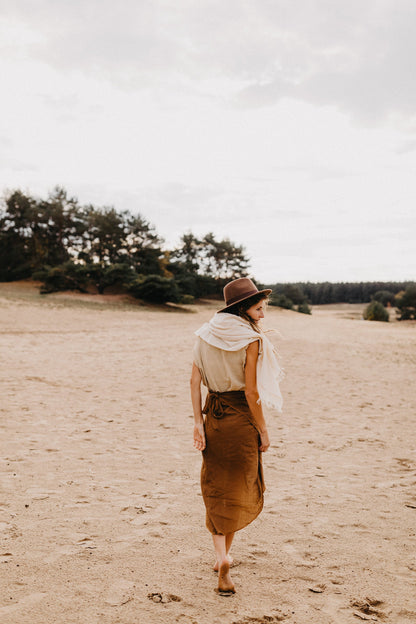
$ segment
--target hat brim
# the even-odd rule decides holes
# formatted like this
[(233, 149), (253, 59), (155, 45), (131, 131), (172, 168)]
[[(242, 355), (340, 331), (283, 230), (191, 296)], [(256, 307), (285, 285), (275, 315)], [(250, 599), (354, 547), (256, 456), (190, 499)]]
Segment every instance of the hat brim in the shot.
[(219, 310), (218, 309), (218, 313), (223, 312), (232, 307), (245, 300), (260, 294), (264, 294), (266, 296), (270, 295), (272, 293), (272, 289), (263, 289), (253, 294), (247, 295), (249, 296), (244, 296), (240, 299), (230, 304)]

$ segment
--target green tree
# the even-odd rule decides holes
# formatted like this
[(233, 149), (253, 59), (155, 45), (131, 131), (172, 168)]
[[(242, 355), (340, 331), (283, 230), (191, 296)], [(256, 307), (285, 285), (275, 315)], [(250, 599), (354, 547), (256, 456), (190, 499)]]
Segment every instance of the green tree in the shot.
[(86, 231), (83, 248), (79, 255), (79, 259), (88, 263), (95, 263), (104, 266), (124, 261), (122, 249), (122, 245), (124, 236), (122, 216), (113, 207), (104, 207), (102, 210), (91, 205), (86, 208)]
[(35, 250), (32, 237), (32, 229), (36, 213), (36, 204), (34, 200), (20, 191), (13, 191), (5, 200), (0, 213), (0, 280), (4, 281), (17, 280), (28, 277), (32, 274), (35, 255)]
[(156, 233), (153, 227), (140, 215), (132, 215), (129, 211), (117, 212), (112, 206), (101, 209), (90, 206), (86, 209), (87, 230), (84, 240), (84, 246), (82, 251), (79, 255), (79, 259), (89, 264), (97, 264), (104, 267), (114, 264), (129, 264), (139, 274), (153, 273), (154, 274), (163, 273), (163, 254), (161, 250), (162, 241)]
[(245, 250), (243, 246), (238, 246), (233, 243), (227, 238), (220, 241), (217, 241), (213, 233), (208, 233), (203, 237), (201, 247), (202, 252), (200, 257), (201, 271), (206, 275), (223, 280), (231, 280), (246, 276), (248, 271), (248, 259), (245, 254)]
[(402, 294), (397, 297), (396, 304), (400, 312), (399, 320), (405, 320), (416, 319), (416, 284), (410, 284)]
[(76, 199), (69, 197), (64, 189), (56, 187), (46, 200), (38, 200), (16, 190), (6, 197), (5, 204), (1, 209), (0, 224), (0, 279), (18, 279), (29, 277), (43, 266), (52, 266), (61, 264), (76, 256), (81, 247), (85, 224), (83, 220), (82, 210), (79, 206)]
[(167, 261), (164, 253), (162, 253), (161, 248), (163, 241), (157, 234), (154, 228), (145, 218), (140, 215), (133, 215), (127, 211), (123, 213), (124, 223), (124, 229), (126, 236), (124, 243), (124, 251), (129, 259), (135, 271), (140, 274), (164, 274)]
[(202, 241), (196, 237), (193, 233), (189, 232), (190, 233), (183, 234), (180, 240), (180, 245), (170, 253), (170, 260), (171, 266), (176, 273), (191, 274), (198, 274), (201, 270), (201, 259), (203, 251), (202, 246)]
[(86, 227), (84, 210), (80, 207), (76, 198), (68, 196), (67, 191), (58, 185), (49, 195), (47, 200), (37, 200), (37, 204), (39, 219), (39, 225), (38, 230), (34, 232), (35, 241), (38, 246), (37, 263), (40, 267), (45, 264), (52, 266), (57, 265), (77, 256), (82, 248)]
[(180, 245), (169, 254), (169, 263), (167, 267), (175, 278), (182, 294), (191, 294), (195, 297), (220, 294), (224, 285), (227, 281), (247, 275), (249, 261), (242, 246), (236, 245), (228, 239), (217, 240), (212, 232), (200, 238), (189, 232), (181, 237)]
[(373, 300), (378, 301), (384, 305), (385, 306), (389, 305), (394, 305), (395, 301), (395, 295), (393, 292), (385, 290), (381, 290), (379, 291), (378, 291), (372, 296)]

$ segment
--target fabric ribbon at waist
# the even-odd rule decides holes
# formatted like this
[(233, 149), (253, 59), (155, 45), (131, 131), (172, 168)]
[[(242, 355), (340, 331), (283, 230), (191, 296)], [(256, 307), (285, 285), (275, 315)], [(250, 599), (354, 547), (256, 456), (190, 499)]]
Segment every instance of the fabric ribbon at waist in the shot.
[(202, 411), (206, 415), (217, 419), (221, 419), (228, 414), (249, 410), (244, 391), (217, 392), (209, 390), (204, 407)]

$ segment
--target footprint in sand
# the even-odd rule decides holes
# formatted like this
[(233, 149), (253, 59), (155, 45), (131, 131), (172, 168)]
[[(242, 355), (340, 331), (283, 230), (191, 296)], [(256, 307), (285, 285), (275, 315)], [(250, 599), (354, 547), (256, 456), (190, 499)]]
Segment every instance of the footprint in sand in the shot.
[(253, 550), (252, 552), (251, 550), (249, 557), (255, 558), (260, 557), (267, 556), (270, 554), (266, 551), (260, 550)]
[(13, 556), (13, 553), (9, 552), (3, 552), (5, 553), (0, 553), (0, 562), (5, 563), (9, 563), (11, 560)]
[(383, 619), (386, 615), (378, 608), (384, 604), (383, 601), (373, 598), (368, 597), (362, 600), (351, 601), (350, 605), (354, 608), (353, 614), (358, 618), (364, 620), (370, 620), (377, 621), (378, 618)]
[(242, 619), (233, 621), (232, 624), (263, 624), (283, 621), (287, 616), (287, 614), (281, 612), (274, 615), (264, 615), (259, 617), (251, 616), (247, 616)]
[(416, 465), (411, 459), (403, 458), (395, 458), (395, 460), (399, 465), (399, 470), (407, 472), (416, 470)]
[(165, 604), (171, 602), (181, 602), (182, 598), (176, 595), (167, 593), (157, 592), (152, 592), (147, 595), (148, 599), (156, 603), (160, 603)]
[(77, 543), (78, 545), (83, 547), (87, 549), (94, 549), (98, 547), (93, 544), (93, 538), (87, 536), (83, 538), (78, 540)]
[(134, 516), (134, 515), (138, 515), (147, 513), (150, 509), (145, 509), (141, 506), (125, 506), (127, 507), (123, 507), (120, 511), (120, 513), (125, 512), (130, 512), (128, 513)]
[(324, 592), (326, 588), (326, 585), (324, 584), (318, 584), (311, 586), (307, 589), (313, 593), (315, 593), (319, 594)]
[(13, 524), (5, 522), (1, 522), (0, 525), (0, 532), (3, 533), (3, 536), (8, 539), (15, 539), (19, 537), (21, 537), (22, 533), (21, 532), (15, 524)]
[(36, 487), (32, 487), (25, 490), (25, 493), (30, 497), (32, 501), (39, 501), (49, 499), (50, 495), (55, 493), (55, 491), (52, 492), (46, 491), (40, 488)]

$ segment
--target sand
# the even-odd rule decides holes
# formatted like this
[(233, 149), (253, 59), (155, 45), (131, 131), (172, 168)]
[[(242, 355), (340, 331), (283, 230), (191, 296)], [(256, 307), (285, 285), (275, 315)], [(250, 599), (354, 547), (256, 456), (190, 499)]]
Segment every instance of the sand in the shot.
[(40, 297), (33, 285), (0, 284), (1, 412), (0, 583), (0, 621), (4, 624), (131, 624), (135, 623), (228, 624), (287, 622), (291, 624), (353, 623), (362, 620), (409, 624), (416, 622), (416, 394), (415, 389), (416, 323), (373, 323), (360, 320), (360, 306), (315, 307), (312, 317), (269, 307), (265, 326), (280, 330), (273, 336), (287, 375), (282, 387), (285, 403), (283, 415), (266, 412), (272, 444), (264, 459), (266, 490), (264, 511), (254, 523), (236, 535), (232, 573), (237, 593), (226, 598), (217, 594), (211, 538), (204, 526), (204, 511), (199, 485), (200, 454), (193, 449), (189, 381), (194, 330), (210, 317), (217, 306), (211, 303), (188, 308), (193, 312), (160, 310), (121, 302), (121, 298), (61, 295)]

